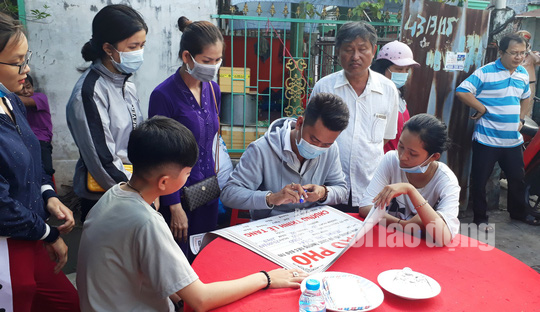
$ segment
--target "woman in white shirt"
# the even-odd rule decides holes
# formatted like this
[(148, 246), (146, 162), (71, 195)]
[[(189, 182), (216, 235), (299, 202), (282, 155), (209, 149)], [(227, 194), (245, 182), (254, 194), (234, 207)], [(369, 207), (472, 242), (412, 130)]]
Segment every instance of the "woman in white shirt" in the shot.
[(428, 114), (420, 114), (413, 117), (405, 124), (399, 141), (397, 150), (386, 153), (363, 196), (363, 200), (360, 204), (360, 215), (365, 217), (373, 205), (387, 210), (385, 217), (387, 225), (396, 223), (404, 227), (410, 224), (416, 224), (440, 246), (449, 244), (459, 230), (459, 221), (457, 217), (459, 210), (459, 196), (460, 188), (456, 177), (446, 164), (438, 161), (449, 144), (446, 125), (435, 117)]

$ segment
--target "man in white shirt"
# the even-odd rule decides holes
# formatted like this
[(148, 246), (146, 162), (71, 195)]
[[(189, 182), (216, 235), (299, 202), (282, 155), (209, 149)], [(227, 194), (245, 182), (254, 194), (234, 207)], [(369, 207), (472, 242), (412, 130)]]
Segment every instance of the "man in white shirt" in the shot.
[(386, 142), (395, 138), (397, 130), (397, 125), (399, 94), (393, 82), (382, 75), (369, 69), (372, 60), (376, 51), (377, 35), (374, 27), (364, 22), (350, 22), (341, 27), (336, 36), (336, 53), (343, 70), (329, 75), (318, 81), (313, 88), (312, 95), (322, 92), (332, 93), (341, 97), (349, 107), (349, 125), (336, 140), (339, 146), (341, 163), (350, 193), (347, 211), (358, 211), (352, 207), (358, 207), (361, 199), (362, 194), (372, 178), (377, 167), (384, 153), (382, 148)]

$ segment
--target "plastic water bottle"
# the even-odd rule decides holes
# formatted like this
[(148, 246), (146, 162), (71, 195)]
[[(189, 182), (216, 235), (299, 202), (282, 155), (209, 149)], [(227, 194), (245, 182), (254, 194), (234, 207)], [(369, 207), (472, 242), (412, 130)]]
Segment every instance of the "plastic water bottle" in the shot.
[(326, 307), (324, 298), (321, 294), (320, 287), (320, 281), (313, 279), (308, 279), (306, 282), (306, 290), (301, 294), (299, 302), (300, 312), (326, 312)]

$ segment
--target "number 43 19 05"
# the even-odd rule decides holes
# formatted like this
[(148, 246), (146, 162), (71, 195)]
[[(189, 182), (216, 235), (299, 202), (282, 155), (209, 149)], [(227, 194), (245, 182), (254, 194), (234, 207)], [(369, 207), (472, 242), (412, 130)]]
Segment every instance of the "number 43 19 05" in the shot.
[(450, 17), (445, 17), (431, 16), (427, 19), (419, 14), (417, 14), (415, 19), (411, 14), (409, 17), (404, 27), (405, 30), (411, 30), (411, 37), (418, 37), (423, 34), (428, 35), (438, 35), (451, 36), (453, 29), (453, 23), (457, 23), (460, 18)]

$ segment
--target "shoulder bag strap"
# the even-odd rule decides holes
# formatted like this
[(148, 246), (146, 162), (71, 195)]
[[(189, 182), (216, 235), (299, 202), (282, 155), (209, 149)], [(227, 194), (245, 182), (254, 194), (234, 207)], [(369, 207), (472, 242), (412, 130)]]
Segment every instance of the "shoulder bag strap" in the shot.
[(216, 110), (216, 112), (218, 123), (218, 136), (216, 139), (215, 163), (214, 170), (215, 174), (217, 175), (219, 171), (219, 151), (220, 153), (219, 147), (221, 134), (221, 130), (219, 112), (216, 98), (215, 93), (212, 82), (211, 80), (209, 83), (212, 93)]

